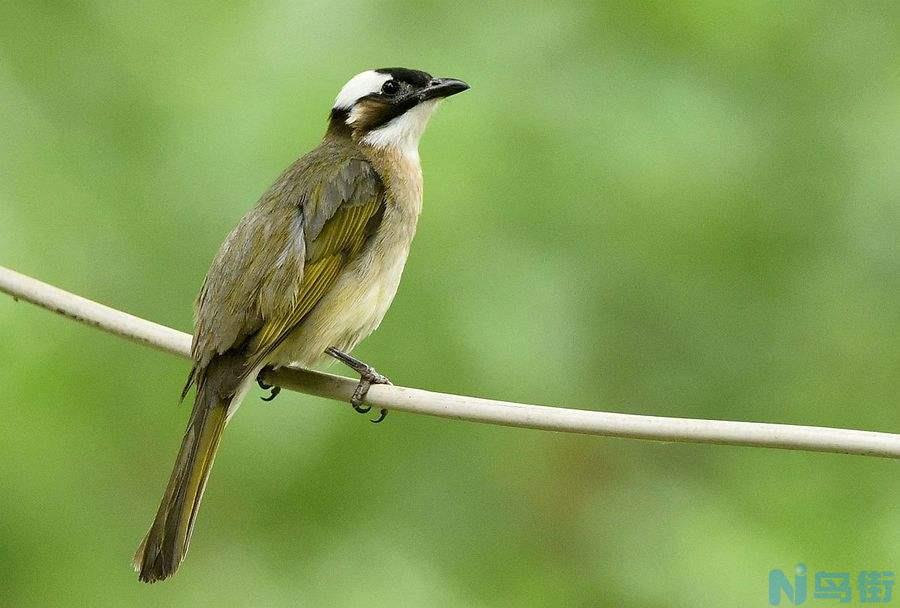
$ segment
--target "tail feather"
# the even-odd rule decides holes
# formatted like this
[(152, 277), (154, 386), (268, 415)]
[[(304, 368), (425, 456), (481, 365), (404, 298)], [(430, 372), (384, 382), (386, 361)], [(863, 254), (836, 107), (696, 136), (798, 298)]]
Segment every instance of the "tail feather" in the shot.
[[(132, 562), (142, 581), (150, 583), (167, 578), (175, 572), (187, 553), (197, 512), (227, 420), (227, 413), (230, 400), (223, 400), (215, 395), (216, 391), (201, 390), (198, 393), (190, 421), (182, 442), (171, 477), (153, 523), (137, 550)], [(207, 392), (212, 393), (213, 397), (207, 397)]]

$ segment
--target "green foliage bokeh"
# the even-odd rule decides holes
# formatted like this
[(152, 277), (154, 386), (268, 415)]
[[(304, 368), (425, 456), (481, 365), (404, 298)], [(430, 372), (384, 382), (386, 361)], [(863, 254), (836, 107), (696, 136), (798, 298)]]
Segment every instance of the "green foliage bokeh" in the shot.
[[(194, 296), (219, 242), (285, 165), (318, 143), (333, 96), (351, 75), (371, 67), (402, 65), (468, 80), (472, 90), (445, 103), (420, 146), (427, 183), (424, 212), (399, 294), (383, 325), (356, 353), (400, 384), (509, 400), (662, 415), (767, 421), (898, 431), (900, 383), (900, 12), (893, 3), (680, 2), (645, 5), (637, 3), (197, 2), (13, 2), (0, 8), (0, 263), (142, 317), (189, 330)], [(900, 569), (900, 478), (895, 462), (855, 457), (582, 437), (454, 422), (396, 413), (377, 428), (344, 407), (290, 392), (266, 406), (253, 393), (229, 427), (204, 501), (190, 554), (176, 579), (151, 587), (139, 585), (128, 564), (162, 494), (188, 411), (175, 404), (188, 364), (7, 299), (0, 300), (0, 606), (110, 605), (641, 606), (764, 605), (769, 569)]]

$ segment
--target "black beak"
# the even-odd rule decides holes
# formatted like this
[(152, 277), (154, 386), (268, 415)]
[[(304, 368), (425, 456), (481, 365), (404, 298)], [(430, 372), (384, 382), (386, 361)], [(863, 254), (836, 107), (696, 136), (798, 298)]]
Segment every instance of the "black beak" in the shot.
[(460, 93), (470, 88), (468, 84), (460, 80), (451, 78), (433, 78), (425, 88), (420, 90), (417, 95), (420, 102), (431, 99), (444, 98)]

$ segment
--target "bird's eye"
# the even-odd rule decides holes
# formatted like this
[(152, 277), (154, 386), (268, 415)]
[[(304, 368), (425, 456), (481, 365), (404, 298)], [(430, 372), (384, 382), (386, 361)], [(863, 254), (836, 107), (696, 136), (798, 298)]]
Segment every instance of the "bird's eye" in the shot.
[(383, 84), (382, 88), (382, 92), (386, 95), (392, 96), (397, 94), (400, 90), (400, 86), (396, 80), (388, 80)]

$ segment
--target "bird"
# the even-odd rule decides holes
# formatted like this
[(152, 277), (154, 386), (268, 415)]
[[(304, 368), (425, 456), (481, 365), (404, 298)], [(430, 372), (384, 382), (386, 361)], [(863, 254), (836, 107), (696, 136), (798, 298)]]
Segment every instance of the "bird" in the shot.
[(150, 583), (166, 579), (176, 572), (188, 551), (197, 513), (225, 427), (254, 383), (278, 393), (262, 380), (267, 371), (290, 364), (308, 368), (332, 357), (345, 363), (361, 376), (350, 404), (359, 412), (369, 411), (362, 403), (369, 386), (390, 380), (349, 353), (378, 327), (396, 294), (422, 207), (423, 182), (418, 144), (434, 111), (443, 99), (470, 89), (468, 84), (455, 78), (434, 78), (427, 72), (406, 68), (381, 68), (360, 72), (343, 85), (332, 106), (322, 143), (289, 166), (227, 236), (211, 264), (196, 300), (191, 354), (193, 365), (181, 396), (183, 400), (193, 386), (196, 390), (194, 403), (170, 479), (151, 526), (134, 554), (133, 565), (141, 581)]

